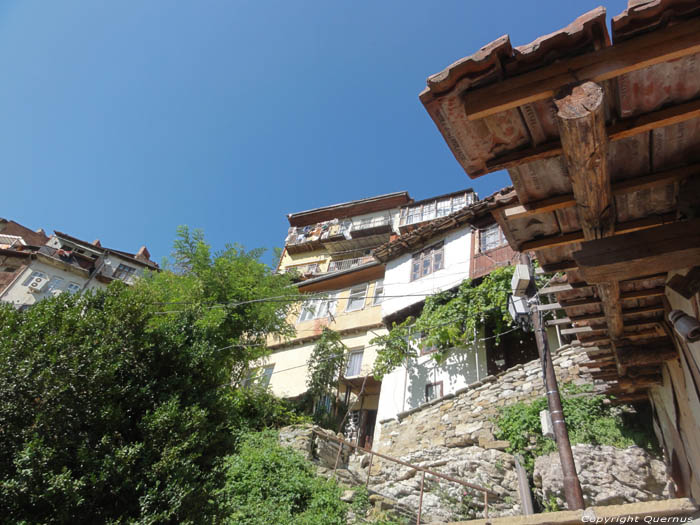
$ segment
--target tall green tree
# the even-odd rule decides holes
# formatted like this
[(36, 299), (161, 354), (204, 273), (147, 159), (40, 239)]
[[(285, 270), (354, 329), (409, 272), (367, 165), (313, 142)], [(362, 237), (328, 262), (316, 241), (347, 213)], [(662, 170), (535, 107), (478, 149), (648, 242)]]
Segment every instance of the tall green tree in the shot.
[[(213, 495), (224, 483), (223, 460), (236, 450), (235, 427), (246, 424), (240, 409), (251, 410), (251, 403), (241, 400), (231, 382), (231, 370), (246, 370), (249, 360), (265, 354), (265, 337), (290, 331), (284, 319), (291, 304), (285, 299), (294, 293), (283, 276), (276, 276), (258, 260), (260, 252), (248, 252), (232, 245), (213, 256), (201, 233), (180, 229), (172, 264), (165, 271), (149, 276), (131, 289), (116, 281), (107, 291), (46, 299), (23, 313), (7, 305), (0, 307), (0, 488), (0, 522), (11, 523), (206, 523), (214, 521), (219, 511)], [(280, 418), (280, 413), (266, 408), (266, 420)]]

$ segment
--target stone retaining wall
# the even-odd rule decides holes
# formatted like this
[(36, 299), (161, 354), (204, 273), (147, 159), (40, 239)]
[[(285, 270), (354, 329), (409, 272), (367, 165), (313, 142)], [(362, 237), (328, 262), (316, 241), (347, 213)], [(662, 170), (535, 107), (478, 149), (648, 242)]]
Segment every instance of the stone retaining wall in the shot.
[[(375, 439), (375, 450), (396, 457), (432, 447), (461, 447), (476, 445), (488, 449), (505, 449), (508, 443), (496, 441), (493, 434), (494, 420), (500, 407), (520, 401), (528, 401), (544, 395), (541, 364), (538, 359), (509, 369), (496, 376), (489, 376), (451, 395), (445, 396), (415, 409), (399, 414), (397, 419), (380, 421), (380, 428)], [(567, 345), (559, 350), (553, 357), (555, 373), (560, 383), (589, 384), (593, 383), (592, 377), (581, 365), (589, 360), (584, 352)]]

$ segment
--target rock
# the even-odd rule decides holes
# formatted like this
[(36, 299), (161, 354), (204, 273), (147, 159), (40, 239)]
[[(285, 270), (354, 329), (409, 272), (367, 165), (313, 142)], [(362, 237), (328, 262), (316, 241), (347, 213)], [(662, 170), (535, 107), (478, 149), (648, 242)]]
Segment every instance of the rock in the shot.
[(354, 490), (345, 490), (341, 496), (340, 499), (345, 502), (351, 502), (354, 500), (355, 494), (356, 494)]
[[(599, 446), (579, 444), (572, 447), (573, 454), (583, 493), (586, 506), (611, 505), (659, 500), (668, 498), (668, 479), (663, 462), (650, 456), (646, 451), (636, 446), (620, 449), (610, 446)], [(555, 498), (561, 508), (565, 509), (561, 468), (557, 452), (536, 459), (533, 478), (537, 493), (545, 502)]]
[(506, 440), (492, 440), (494, 441), (489, 441), (484, 444), (482, 448), (488, 449), (505, 450), (510, 446), (510, 442)]

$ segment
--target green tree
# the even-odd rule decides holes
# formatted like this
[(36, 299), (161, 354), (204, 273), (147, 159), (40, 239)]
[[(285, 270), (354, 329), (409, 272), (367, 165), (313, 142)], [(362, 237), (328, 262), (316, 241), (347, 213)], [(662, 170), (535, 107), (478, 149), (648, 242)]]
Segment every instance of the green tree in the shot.
[[(309, 372), (307, 382), (308, 392), (316, 402), (314, 413), (314, 419), (323, 426), (334, 427), (336, 422), (332, 412), (336, 404), (330, 401), (335, 399), (340, 378), (344, 374), (347, 363), (347, 347), (342, 341), (339, 333), (325, 327), (316, 343), (308, 364)], [(321, 402), (325, 397), (330, 402), (328, 406)]]
[[(275, 275), (258, 260), (260, 253), (231, 246), (212, 256), (202, 235), (180, 229), (171, 269), (149, 276), (131, 289), (116, 281), (107, 291), (46, 299), (23, 313), (7, 305), (0, 307), (0, 497), (3, 509), (0, 520), (9, 523), (208, 523), (221, 512), (212, 495), (224, 484), (224, 459), (235, 451), (237, 426), (261, 427), (288, 419), (288, 412), (245, 398), (231, 384), (231, 370), (242, 375), (250, 360), (264, 356), (266, 336), (290, 332), (285, 320), (293, 293), (284, 277)], [(273, 296), (280, 300), (258, 301)]]

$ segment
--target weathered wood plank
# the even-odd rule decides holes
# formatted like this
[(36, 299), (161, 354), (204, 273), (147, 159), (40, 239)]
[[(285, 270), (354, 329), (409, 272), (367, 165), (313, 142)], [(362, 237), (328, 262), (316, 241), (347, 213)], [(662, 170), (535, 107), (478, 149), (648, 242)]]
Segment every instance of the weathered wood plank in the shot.
[(475, 120), (529, 103), (553, 97), (561, 87), (576, 82), (588, 80), (595, 82), (600, 82), (659, 63), (679, 58), (700, 52), (700, 20), (697, 19), (675, 25), (602, 49), (563, 61), (556, 62), (546, 67), (508, 79), (495, 85), (490, 85), (464, 93), (465, 112), (470, 120)]
[(574, 258), (578, 264), (581, 273), (586, 282), (593, 283), (634, 278), (654, 272), (675, 270), (695, 266), (700, 262), (700, 218), (690, 221), (673, 223), (649, 229), (616, 236), (612, 238), (601, 239), (585, 242), (580, 251), (574, 253)]
[[(611, 188), (614, 196), (622, 195), (642, 190), (667, 185), (700, 174), (700, 165), (698, 163), (662, 171), (639, 177), (635, 177), (612, 184)], [(502, 209), (506, 219), (512, 219), (545, 213), (576, 206), (576, 201), (572, 193), (538, 201), (533, 201), (525, 205), (518, 205)]]

